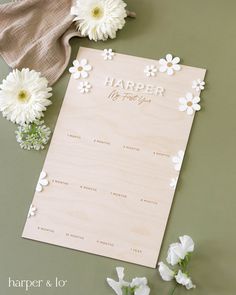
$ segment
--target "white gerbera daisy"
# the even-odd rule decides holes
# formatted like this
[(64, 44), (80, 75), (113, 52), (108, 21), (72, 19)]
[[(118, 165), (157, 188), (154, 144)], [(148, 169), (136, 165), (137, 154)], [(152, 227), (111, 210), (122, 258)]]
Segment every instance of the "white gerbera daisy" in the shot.
[(75, 4), (71, 10), (71, 14), (77, 16), (73, 19), (76, 21), (77, 28), (80, 32), (82, 36), (88, 36), (90, 40), (98, 41), (99, 40), (106, 40), (110, 37), (112, 39), (116, 37), (116, 33), (118, 29), (122, 29), (125, 24), (125, 18), (127, 17), (127, 13), (125, 9), (126, 5), (122, 0), (77, 0)]
[(7, 76), (3, 81), (0, 87), (0, 110), (5, 118), (13, 122), (21, 125), (25, 123), (29, 123), (35, 121), (43, 116), (43, 111), (46, 111), (47, 106), (51, 105), (51, 101), (47, 99), (53, 95), (49, 92), (53, 89), (48, 86), (48, 82), (46, 78), (42, 77), (40, 73), (33, 70), (23, 69), (20, 71), (16, 69)]

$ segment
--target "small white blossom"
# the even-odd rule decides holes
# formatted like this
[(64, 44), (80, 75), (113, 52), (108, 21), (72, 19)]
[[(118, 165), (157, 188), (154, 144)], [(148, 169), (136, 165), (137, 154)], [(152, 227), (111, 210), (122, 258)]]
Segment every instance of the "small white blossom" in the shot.
[(89, 73), (87, 72), (91, 71), (92, 67), (88, 62), (87, 59), (82, 59), (81, 61), (79, 60), (74, 60), (73, 63), (73, 67), (71, 67), (69, 68), (69, 72), (72, 74), (75, 79), (83, 78), (87, 78), (89, 75)]
[(174, 57), (170, 54), (167, 54), (165, 59), (163, 58), (159, 60), (159, 62), (160, 66), (159, 71), (163, 73), (165, 72), (169, 75), (173, 75), (175, 71), (180, 71), (181, 67), (178, 63), (180, 62), (180, 58), (178, 57)]
[(80, 82), (79, 87), (78, 85), (78, 90), (81, 91), (79, 92), (84, 94), (90, 92), (91, 88), (92, 87), (90, 83), (86, 81), (87, 82)]
[(199, 91), (204, 90), (205, 86), (205, 82), (200, 79), (196, 79), (198, 80), (194, 80), (192, 83), (192, 88), (196, 90), (197, 92), (201, 92)]
[(116, 281), (110, 278), (107, 278), (107, 282), (112, 289), (114, 290), (117, 295), (123, 295), (123, 290), (126, 289), (127, 291), (131, 289), (133, 290), (134, 294), (135, 295), (149, 295), (150, 291), (150, 289), (147, 284), (147, 280), (145, 277), (141, 278), (135, 278), (130, 282), (128, 282), (124, 281), (124, 268), (122, 267), (117, 267), (116, 269), (118, 277), (118, 281)]
[(171, 270), (167, 265), (162, 262), (161, 262), (158, 264), (159, 268), (159, 272), (161, 276), (164, 281), (169, 281), (173, 280), (175, 274), (174, 271)]
[(106, 60), (112, 60), (115, 54), (112, 50), (113, 49), (104, 49), (102, 55), (105, 61)]
[(200, 97), (196, 96), (194, 97), (192, 93), (190, 93), (190, 92), (186, 94), (186, 96), (179, 99), (180, 104), (179, 106), (179, 110), (183, 112), (186, 111), (188, 115), (191, 115), (195, 112), (193, 111), (198, 111), (202, 108), (201, 107), (198, 103), (200, 102)]
[(180, 270), (179, 269), (177, 276), (176, 274), (175, 278), (178, 284), (180, 284), (184, 286), (189, 290), (189, 289), (196, 288), (196, 287), (192, 282), (191, 278), (189, 277), (188, 276), (188, 275), (184, 273)]
[(32, 203), (29, 209), (28, 216), (28, 218), (32, 217), (36, 215), (37, 209)]
[(37, 184), (36, 189), (37, 192), (41, 192), (43, 191), (43, 187), (48, 185), (49, 183), (49, 181), (45, 178), (47, 177), (47, 173), (44, 171), (43, 170), (40, 174), (39, 179)]
[(148, 77), (152, 77), (156, 76), (157, 72), (157, 69), (155, 65), (147, 65), (144, 70), (145, 75)]
[(45, 122), (36, 120), (35, 122), (28, 124), (23, 124), (22, 126), (18, 126), (18, 128), (15, 132), (16, 136), (16, 139), (22, 149), (30, 150), (33, 149), (37, 150), (44, 149), (45, 146), (48, 142), (50, 138), (51, 132), (50, 128), (43, 124)]
[(172, 157), (172, 162), (174, 163), (174, 167), (176, 171), (180, 171), (184, 157), (184, 151), (180, 150), (181, 151), (178, 151), (177, 155), (176, 155)]
[(194, 243), (191, 237), (190, 237), (186, 235), (184, 236), (179, 237), (180, 241), (180, 243), (172, 243), (169, 247), (167, 255), (167, 259), (166, 259), (169, 264), (174, 265), (178, 264), (179, 262), (185, 258), (187, 254), (194, 251)]

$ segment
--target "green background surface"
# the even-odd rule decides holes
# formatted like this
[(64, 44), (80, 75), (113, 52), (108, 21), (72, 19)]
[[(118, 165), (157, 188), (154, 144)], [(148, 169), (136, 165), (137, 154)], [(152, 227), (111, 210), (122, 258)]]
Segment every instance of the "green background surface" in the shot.
[[(236, 4), (235, 0), (221, 1), (200, 0), (196, 1), (188, 0), (128, 0), (129, 8), (137, 12), (137, 20), (129, 20), (124, 29), (118, 33), (118, 39), (105, 42), (94, 43), (86, 39), (73, 39), (71, 43), (73, 48), (71, 60), (75, 58), (80, 45), (100, 49), (112, 47), (117, 52), (154, 59), (158, 59), (169, 52), (181, 57), (184, 64), (208, 69), (206, 78), (207, 86), (202, 95), (202, 110), (197, 115), (192, 131), (185, 159), (162, 247), (160, 258), (165, 259), (169, 243), (176, 241), (179, 235), (188, 234), (192, 236), (196, 244), (196, 249), (191, 262), (190, 274), (197, 286), (195, 290), (187, 291), (183, 288), (178, 288), (175, 294), (222, 295), (236, 295), (236, 273), (235, 269), (236, 255), (235, 215), (236, 209), (236, 163), (235, 156), (236, 136), (235, 111), (236, 107), (235, 84), (236, 57), (235, 18)], [(69, 282), (64, 289), (51, 288), (31, 289), (28, 294), (112, 295), (112, 291), (105, 282), (107, 275), (116, 278), (115, 266), (125, 266), (128, 280), (136, 276), (146, 276), (150, 282), (151, 295), (167, 294), (174, 284), (161, 281), (157, 269), (152, 269), (42, 243), (23, 239), (21, 235), (38, 177), (42, 167), (47, 151), (22, 151), (16, 142), (14, 134), (16, 126), (0, 116), (0, 123), (0, 285), (0, 295), (26, 294), (23, 289), (8, 288), (8, 277), (16, 279), (38, 279), (53, 280), (56, 276)], [(52, 103), (45, 115), (45, 121), (50, 127), (54, 128), (67, 86), (69, 75), (67, 70), (54, 87)], [(11, 71), (4, 61), (0, 58), (0, 81)]]

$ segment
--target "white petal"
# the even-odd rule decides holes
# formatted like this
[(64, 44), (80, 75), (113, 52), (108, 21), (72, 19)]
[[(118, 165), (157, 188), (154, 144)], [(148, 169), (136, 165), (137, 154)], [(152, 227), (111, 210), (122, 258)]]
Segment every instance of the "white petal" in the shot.
[(74, 60), (73, 63), (74, 67), (76, 67), (76, 68), (80, 66), (80, 62), (78, 60)]
[(75, 73), (77, 69), (74, 67), (70, 67), (69, 70), (69, 72), (73, 74), (74, 73)]
[(189, 92), (186, 94), (186, 97), (188, 101), (191, 100), (191, 102), (193, 98), (193, 94)]
[(192, 102), (195, 103), (199, 103), (200, 101), (200, 97), (197, 97), (197, 96), (193, 98)]
[(186, 105), (187, 103), (187, 102), (186, 98), (182, 97), (180, 99), (179, 97), (179, 102), (182, 104)]
[(167, 68), (167, 74), (171, 76), (172, 74), (173, 76), (174, 72), (173, 68)]
[(88, 73), (86, 71), (82, 71), (81, 74), (82, 78), (87, 78), (88, 77)]
[(87, 64), (87, 59), (82, 59), (80, 63), (82, 66), (88, 65)]
[(159, 64), (163, 66), (166, 66), (167, 62), (166, 60), (162, 58), (162, 59), (159, 60)]
[(116, 267), (116, 269), (119, 280), (123, 280), (124, 278), (124, 268), (122, 267)]
[(110, 287), (114, 290), (117, 295), (122, 295), (123, 291), (122, 293), (122, 288), (119, 282), (114, 281), (113, 279), (107, 278), (107, 282)]
[(196, 111), (200, 111), (201, 110), (201, 106), (199, 104), (195, 104), (191, 107)]
[(193, 252), (194, 250), (194, 243), (191, 237), (187, 235), (183, 235), (185, 236), (180, 236), (179, 239), (181, 243), (182, 246), (186, 252)]
[(50, 182), (46, 179), (40, 179), (40, 181), (39, 181), (42, 186), (47, 186), (49, 183)]
[(41, 179), (46, 177), (47, 175), (48, 174), (44, 171), (43, 170), (40, 174), (40, 177), (39, 178)]
[(187, 110), (188, 106), (187, 108), (187, 105), (180, 105), (179, 107), (179, 111), (183, 111), (182, 112)]
[(189, 115), (193, 115), (194, 112), (192, 107), (188, 107), (187, 110), (187, 114)]
[(166, 57), (167, 62), (171, 62), (173, 58), (174, 57), (170, 54), (167, 54)]
[(161, 276), (164, 281), (169, 281), (173, 280), (174, 276), (174, 271), (171, 270), (167, 265), (162, 262), (161, 262), (157, 265), (159, 265), (159, 272)]
[(180, 58), (179, 57), (175, 57), (174, 59), (173, 57), (172, 63), (174, 64), (178, 64), (180, 62)]
[(42, 186), (38, 183), (36, 187), (36, 191), (39, 192), (43, 191), (42, 190)]
[(180, 71), (181, 70), (181, 66), (177, 64), (175, 64), (174, 63), (173, 68), (175, 71)]

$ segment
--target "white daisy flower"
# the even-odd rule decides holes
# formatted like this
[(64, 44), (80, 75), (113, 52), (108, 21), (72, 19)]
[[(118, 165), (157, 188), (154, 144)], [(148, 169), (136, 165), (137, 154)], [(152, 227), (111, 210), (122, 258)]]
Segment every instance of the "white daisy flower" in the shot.
[(184, 156), (184, 151), (180, 150), (181, 151), (178, 151), (177, 155), (173, 156), (172, 159), (173, 164), (174, 162), (174, 167), (176, 171), (180, 171), (182, 164)]
[(75, 16), (74, 21), (76, 21), (76, 25), (78, 30), (82, 36), (88, 36), (90, 40), (96, 41), (101, 40), (105, 41), (109, 38), (115, 38), (117, 30), (122, 29), (125, 24), (125, 19), (127, 15), (126, 8), (125, 10), (126, 5), (123, 0), (77, 0), (71, 10), (71, 14)]
[(80, 82), (79, 87), (78, 85), (78, 90), (81, 91), (79, 92), (84, 94), (89, 92), (90, 92), (90, 91), (92, 87), (90, 83), (86, 81), (87, 82)]
[(37, 209), (32, 203), (29, 209), (28, 216), (28, 218), (32, 217), (36, 215)]
[(195, 96), (191, 93), (187, 93), (185, 97), (180, 98), (179, 101), (180, 105), (179, 106), (179, 110), (183, 112), (184, 111), (186, 111), (188, 115), (191, 115), (195, 112), (193, 111), (198, 111), (202, 108), (201, 107), (198, 103), (200, 102), (200, 97), (197, 96), (193, 97)]
[(37, 184), (36, 189), (37, 192), (41, 192), (43, 191), (43, 187), (48, 185), (49, 183), (49, 181), (45, 178), (47, 177), (47, 173), (44, 171), (43, 170), (40, 174), (39, 179)]
[(163, 58), (159, 60), (159, 62), (160, 66), (159, 71), (163, 73), (165, 72), (169, 75), (173, 75), (175, 71), (179, 71), (181, 68), (181, 67), (178, 63), (180, 62), (180, 58), (178, 57), (174, 57), (170, 54), (167, 54), (165, 59)]
[(11, 72), (3, 81), (0, 87), (0, 110), (5, 118), (13, 122), (21, 125), (25, 123), (29, 123), (41, 118), (43, 115), (43, 113), (52, 102), (48, 99), (53, 95), (49, 92), (53, 89), (48, 86), (48, 82), (46, 78), (42, 77), (40, 73), (33, 70), (23, 69), (20, 71), (16, 69)]
[(192, 88), (196, 90), (197, 92), (201, 92), (199, 91), (204, 90), (205, 82), (200, 79), (196, 79), (198, 80), (194, 80), (192, 83)]
[(104, 60), (112, 60), (115, 54), (112, 50), (113, 49), (104, 49), (103, 53), (102, 54), (103, 58), (104, 56)]
[(77, 60), (74, 60), (73, 63), (73, 67), (71, 67), (69, 68), (69, 72), (72, 74), (75, 79), (83, 78), (87, 78), (89, 75), (89, 73), (88, 73), (92, 68), (93, 67), (89, 64), (88, 63), (87, 59), (82, 59), (81, 61)]
[(175, 189), (177, 185), (178, 180), (177, 176), (176, 178), (172, 178), (170, 182), (170, 187), (173, 189)]
[(156, 76), (157, 70), (156, 66), (152, 65), (147, 65), (144, 70), (145, 75), (148, 77), (152, 77)]

